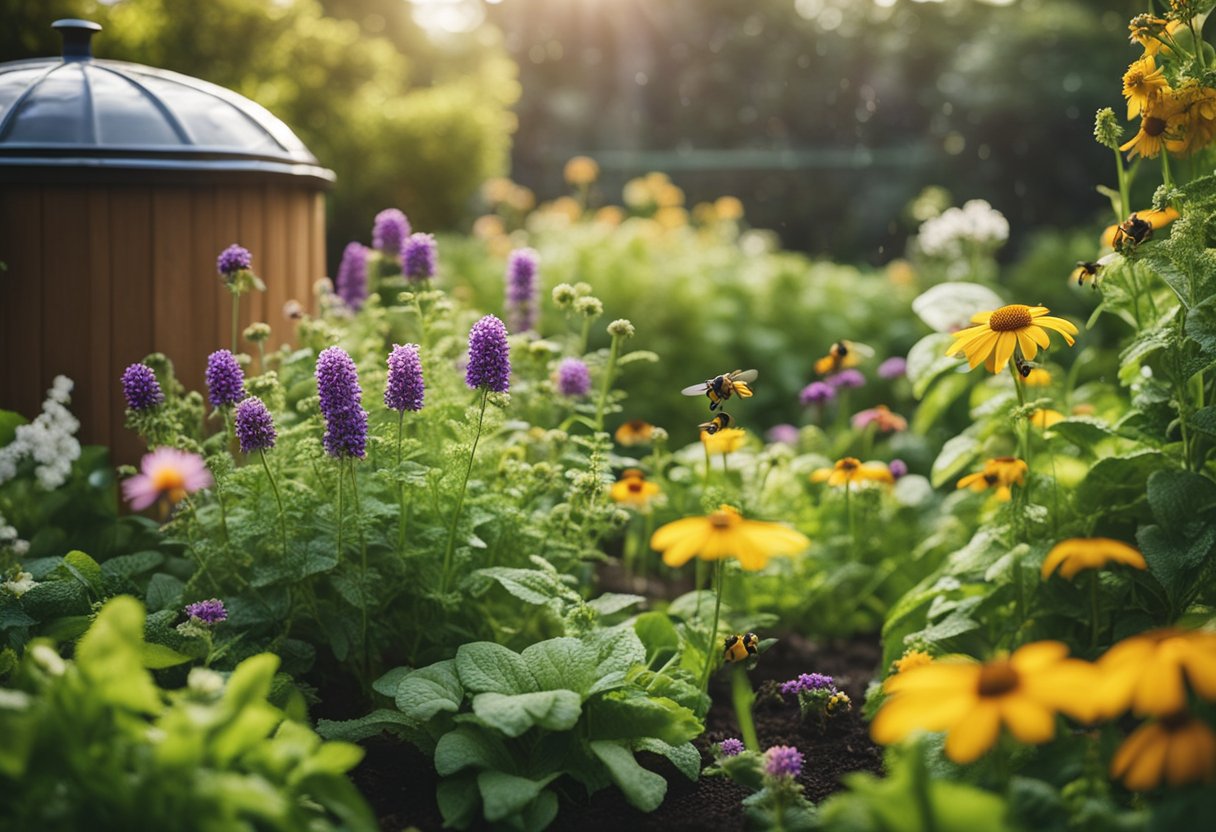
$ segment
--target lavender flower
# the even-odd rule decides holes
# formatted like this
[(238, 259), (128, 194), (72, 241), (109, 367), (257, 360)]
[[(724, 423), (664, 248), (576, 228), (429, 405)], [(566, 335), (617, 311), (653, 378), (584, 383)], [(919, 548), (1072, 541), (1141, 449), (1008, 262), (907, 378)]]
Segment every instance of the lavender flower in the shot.
[(815, 381), (806, 386), (800, 393), (800, 402), (804, 405), (822, 405), (833, 399), (836, 394), (836, 390), (831, 384), (819, 381)]
[(252, 269), (252, 255), (248, 250), (238, 244), (232, 244), (222, 251), (217, 259), (217, 270), (225, 279), (230, 281), (237, 272)]
[(907, 475), (908, 471), (907, 464), (901, 459), (896, 458), (890, 461), (887, 468), (895, 479), (899, 479)]
[(423, 408), (425, 387), (418, 345), (413, 344), (399, 345), (395, 344), (387, 360), (388, 368), (388, 375), (384, 398), (384, 403), (388, 408), (398, 411), (419, 411)]
[(564, 396), (574, 398), (584, 396), (589, 392), (591, 385), (591, 379), (587, 365), (582, 361), (576, 358), (565, 358), (559, 364), (556, 371), (556, 384), (558, 392)]
[(486, 315), (473, 325), (468, 337), (469, 350), (466, 372), (466, 383), (471, 389), (485, 388), (493, 392), (508, 393), (511, 370), (507, 340), (507, 331), (502, 321), (493, 315)]
[(121, 382), (128, 408), (133, 411), (146, 411), (163, 403), (165, 399), (163, 392), (152, 369), (141, 363), (136, 363), (128, 366), (122, 375)]
[(335, 282), (335, 293), (352, 309), (357, 310), (361, 308), (368, 295), (367, 286), (367, 251), (363, 245), (357, 242), (350, 242), (344, 250)]
[(437, 248), (435, 239), (431, 234), (421, 233), (414, 233), (406, 240), (402, 252), (402, 267), (405, 277), (412, 282), (418, 282), (432, 278), (436, 272)]
[(802, 692), (808, 692), (818, 690), (836, 691), (834, 680), (831, 676), (815, 673), (803, 673), (795, 679), (781, 683), (780, 690), (783, 695), (795, 695)]
[(410, 234), (411, 229), (410, 224), (405, 214), (398, 209), (390, 208), (379, 212), (375, 217), (372, 236), (373, 240), (373, 248), (385, 254), (397, 255), (401, 253), (403, 243)]
[(216, 408), (234, 405), (245, 397), (243, 372), (234, 355), (228, 350), (222, 349), (209, 354), (205, 376), (211, 405)]
[(512, 329), (518, 332), (528, 331), (535, 327), (537, 316), (537, 293), (536, 276), (540, 257), (531, 247), (512, 251), (508, 260), (506, 276), (506, 306)]
[(729, 738), (719, 742), (719, 751), (723, 757), (731, 757), (736, 756), (745, 750), (744, 744), (738, 738)]
[(825, 379), (826, 383), (836, 389), (859, 388), (865, 385), (865, 377), (861, 372), (852, 368), (842, 370), (842, 371)]
[(189, 604), (185, 608), (186, 614), (192, 619), (207, 625), (212, 625), (220, 623), (226, 620), (228, 616), (222, 600), (212, 598), (207, 600)]
[(797, 748), (789, 746), (774, 746), (765, 751), (765, 758), (764, 769), (766, 774), (773, 777), (780, 777), (784, 776), (795, 777), (800, 774), (804, 760), (802, 753)]
[(903, 357), (897, 356), (893, 356), (883, 361), (879, 366), (877, 370), (878, 376), (885, 380), (893, 380), (904, 376), (906, 372), (906, 361)]
[(321, 411), (326, 420), (326, 429), (323, 439), (324, 448), (329, 455), (336, 458), (365, 456), (368, 425), (368, 414), (361, 406), (361, 389), (359, 385), (356, 366), (348, 354), (339, 347), (333, 346), (322, 351), (318, 357), (316, 367), (316, 377)]
[(766, 437), (770, 442), (777, 443), (781, 443), (793, 446), (798, 444), (800, 439), (800, 432), (798, 428), (791, 424), (779, 424), (774, 426), (766, 433)]
[(250, 397), (243, 400), (235, 407), (235, 432), (242, 452), (246, 454), (273, 449), (277, 436), (272, 416), (260, 398)]

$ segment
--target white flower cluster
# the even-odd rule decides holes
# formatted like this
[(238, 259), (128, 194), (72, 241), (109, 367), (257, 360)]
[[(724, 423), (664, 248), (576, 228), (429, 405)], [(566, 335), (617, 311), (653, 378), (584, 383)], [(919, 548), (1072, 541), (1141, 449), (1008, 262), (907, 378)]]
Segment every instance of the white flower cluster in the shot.
[(29, 542), (19, 538), (17, 529), (9, 524), (2, 514), (0, 514), (0, 552), (9, 549), (17, 556), (21, 558), (28, 550), (29, 546)]
[(955, 259), (963, 257), (972, 246), (989, 252), (996, 251), (1009, 237), (1009, 224), (1006, 218), (985, 200), (969, 200), (961, 208), (952, 207), (937, 216), (927, 220), (920, 227), (917, 240), (920, 250), (928, 256)]
[(55, 378), (39, 416), (31, 423), (17, 427), (14, 441), (0, 449), (0, 485), (16, 476), (18, 464), (26, 457), (30, 457), (36, 462), (35, 477), (44, 490), (52, 490), (62, 485), (70, 475), (73, 462), (80, 457), (81, 447), (74, 435), (81, 425), (65, 406), (70, 400), (70, 394), (74, 386), (73, 380), (61, 375)]

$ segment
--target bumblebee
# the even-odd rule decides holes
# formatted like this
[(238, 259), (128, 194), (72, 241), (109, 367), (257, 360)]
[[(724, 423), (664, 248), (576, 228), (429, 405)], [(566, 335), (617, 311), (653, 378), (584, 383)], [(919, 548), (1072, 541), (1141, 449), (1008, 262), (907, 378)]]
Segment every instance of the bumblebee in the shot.
[(825, 375), (839, 371), (840, 369), (857, 366), (862, 359), (871, 357), (875, 354), (872, 348), (864, 344), (845, 340), (841, 340), (832, 344), (827, 355), (817, 360), (814, 365), (815, 372), (820, 375)]
[(838, 691), (830, 696), (825, 705), (825, 716), (832, 717), (851, 710), (852, 705), (850, 697), (843, 692)]
[(719, 406), (734, 394), (738, 394), (741, 398), (752, 398), (753, 393), (749, 386), (758, 376), (758, 370), (751, 369), (745, 371), (739, 370), (719, 375), (702, 383), (690, 386), (681, 390), (681, 394), (687, 396), (696, 396), (705, 395), (710, 401), (710, 411), (716, 410)]
[(710, 435), (714, 434), (721, 430), (728, 428), (734, 423), (734, 418), (724, 411), (720, 411), (714, 418), (709, 421), (699, 425), (699, 429)]
[(1033, 369), (1040, 367), (1038, 363), (1029, 361), (1020, 356), (1015, 356), (1014, 359), (1016, 368), (1020, 376), (1024, 379), (1028, 377)]
[(732, 663), (743, 661), (749, 657), (757, 655), (758, 647), (758, 638), (755, 633), (749, 632), (742, 636), (736, 634), (727, 637), (724, 642), (724, 652), (723, 657), (725, 662)]
[(1116, 252), (1128, 247), (1133, 248), (1152, 238), (1154, 229), (1152, 224), (1148, 221), (1140, 218), (1136, 213), (1132, 213), (1127, 220), (1117, 226), (1113, 236), (1112, 245)]
[(1097, 279), (1102, 268), (1103, 264), (1099, 262), (1083, 261), (1077, 261), (1075, 269), (1072, 273), (1071, 277), (1075, 277), (1078, 286), (1083, 286), (1086, 280), (1092, 281), (1092, 288), (1097, 289)]

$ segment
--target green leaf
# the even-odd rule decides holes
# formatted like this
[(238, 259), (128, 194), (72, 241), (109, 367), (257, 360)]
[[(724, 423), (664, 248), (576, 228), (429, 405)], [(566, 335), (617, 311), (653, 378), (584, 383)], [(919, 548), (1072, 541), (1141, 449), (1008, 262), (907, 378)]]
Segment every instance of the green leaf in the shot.
[(572, 638), (554, 638), (531, 645), (520, 654), (525, 665), (541, 690), (569, 690), (585, 696), (597, 677), (597, 656), (593, 648), (578, 639)]
[(440, 781), (437, 787), (436, 797), (444, 822), (444, 827), (450, 827), (462, 830), (468, 829), (478, 818), (480, 802), (480, 796), (476, 777), (470, 773), (456, 777), (448, 777)]
[(1193, 522), (1204, 522), (1200, 516), (1216, 507), (1216, 483), (1204, 476), (1186, 471), (1157, 470), (1147, 480), (1148, 500), (1156, 522), (1166, 529), (1177, 533)]
[(456, 673), (454, 660), (445, 660), (414, 671), (403, 678), (396, 687), (395, 700), (397, 708), (410, 719), (424, 723), (440, 712), (458, 713), (464, 698), (464, 690)]
[(646, 597), (640, 595), (607, 592), (587, 602), (588, 606), (595, 610), (600, 616), (609, 616), (644, 602)]
[(570, 730), (577, 723), (581, 713), (581, 697), (577, 693), (567, 690), (548, 690), (543, 691), (511, 695), (488, 692), (476, 695), (473, 699), (473, 711), (480, 720), (510, 737), (519, 736), (534, 726), (556, 731)]
[(515, 767), (511, 758), (499, 738), (491, 733), (490, 729), (475, 725), (463, 724), (442, 736), (436, 746), (434, 758), (435, 769), (440, 776), (446, 777), (468, 768), (514, 771)]
[(667, 783), (663, 777), (644, 768), (638, 764), (632, 752), (621, 743), (609, 740), (598, 740), (590, 743), (590, 750), (606, 767), (612, 780), (621, 790), (630, 804), (642, 812), (651, 812), (661, 804), (667, 789)]
[(161, 565), (164, 561), (164, 555), (156, 551), (142, 551), (110, 558), (100, 565), (101, 571), (103, 576), (108, 579), (129, 578), (145, 573)]
[(948, 333), (936, 332), (922, 338), (908, 351), (906, 374), (913, 387), (913, 395), (920, 400), (935, 380), (946, 373), (957, 372), (961, 365), (959, 359), (945, 355), (954, 338)]
[(704, 727), (691, 710), (668, 698), (651, 696), (634, 689), (613, 691), (588, 702), (588, 735), (593, 739), (625, 739), (641, 737), (654, 737), (674, 746), (691, 740), (703, 731)]
[(672, 745), (652, 737), (645, 737), (634, 742), (633, 746), (635, 751), (646, 751), (660, 755), (668, 759), (683, 774), (690, 780), (694, 782), (698, 780), (701, 768), (701, 756), (695, 746), (690, 742)]
[(1107, 512), (1113, 508), (1133, 505), (1144, 496), (1148, 477), (1162, 465), (1163, 455), (1157, 450), (1143, 449), (1124, 456), (1108, 457), (1098, 461), (1077, 488), (1076, 497), (1079, 510), (1086, 515), (1101, 512)]
[(87, 554), (78, 550), (73, 550), (64, 556), (64, 568), (98, 598), (104, 597), (101, 567)]
[(159, 692), (142, 662), (144, 611), (142, 605), (131, 596), (118, 596), (107, 603), (98, 614), (94, 624), (81, 639), (76, 648), (76, 660), (81, 673), (90, 683), (89, 694), (112, 706), (149, 714), (156, 714), (163, 708)]
[(165, 645), (144, 642), (142, 652), (142, 662), (144, 667), (155, 670), (176, 666), (191, 661), (191, 657), (182, 654)]
[(260, 559), (254, 564), (251, 585), (258, 588), (276, 584), (287, 584), (298, 583), (311, 576), (331, 571), (338, 565), (338, 558), (330, 541), (326, 540), (314, 539), (303, 545), (295, 545), (289, 548), (286, 557)]
[(570, 592), (554, 574), (539, 570), (505, 567), (491, 567), (477, 570), (474, 574), (493, 579), (497, 582), (510, 594), (526, 603), (539, 606), (547, 604), (566, 595)]
[(1199, 344), (1204, 353), (1209, 355), (1216, 354), (1216, 294), (1207, 298), (1186, 312), (1185, 331), (1188, 336)]
[(265, 701), (270, 692), (274, 675), (278, 668), (280, 660), (276, 654), (262, 653), (250, 657), (241, 662), (232, 673), (226, 683), (223, 700), (234, 712), (239, 711), (252, 703)]
[(520, 655), (500, 645), (490, 642), (475, 642), (460, 646), (457, 651), (455, 665), (459, 680), (465, 689), (475, 693), (492, 692), (504, 694), (517, 694), (537, 691), (536, 682)]
[(1209, 405), (1192, 413), (1188, 424), (1192, 429), (1209, 437), (1216, 438), (1216, 406)]
[(391, 698), (395, 698), (397, 694), (397, 690), (400, 683), (405, 677), (414, 672), (414, 668), (404, 667), (398, 667), (388, 671), (374, 681), (372, 685), (374, 690), (384, 696)]
[(626, 625), (619, 625), (615, 627), (595, 631), (589, 638), (589, 642), (598, 653), (599, 659), (595, 674), (598, 678), (617, 671), (626, 672), (636, 664), (643, 664), (646, 660), (646, 650), (633, 628)]
[(522, 821), (523, 832), (542, 832), (549, 827), (557, 816), (559, 804), (556, 794), (550, 790), (543, 790), (523, 814)]
[(1117, 436), (1108, 424), (1096, 418), (1079, 416), (1074, 416), (1053, 424), (1051, 430), (1069, 442), (1084, 450), (1088, 451), (1103, 441)]
[(493, 823), (509, 817), (525, 809), (558, 774), (554, 773), (539, 780), (534, 780), (498, 771), (489, 770), (480, 772), (477, 776), (477, 785), (481, 796), (485, 820)]
[(334, 721), (322, 719), (317, 722), (316, 732), (325, 739), (357, 742), (399, 728), (413, 729), (418, 726), (416, 722), (398, 711), (391, 709), (377, 709), (371, 713), (353, 720)]
[(634, 618), (633, 628), (646, 649), (647, 654), (646, 663), (654, 668), (678, 651), (680, 644), (679, 634), (667, 613), (655, 612), (646, 612)]
[(927, 432), (947, 412), (950, 407), (970, 389), (972, 383), (966, 374), (955, 374), (946, 376), (928, 392), (919, 404), (913, 417), (912, 429), (917, 432)]
[(159, 573), (152, 576), (147, 589), (146, 596), (149, 609), (155, 612), (163, 610), (175, 608), (181, 605), (184, 588), (183, 582), (171, 575), (163, 573)]
[(980, 456), (981, 446), (978, 440), (966, 433), (952, 438), (945, 443), (932, 466), (931, 481), (934, 487), (939, 487), (951, 480), (967, 468)]
[(15, 439), (17, 427), (28, 424), (28, 420), (23, 416), (15, 411), (5, 410), (0, 410), (0, 448), (9, 444)]

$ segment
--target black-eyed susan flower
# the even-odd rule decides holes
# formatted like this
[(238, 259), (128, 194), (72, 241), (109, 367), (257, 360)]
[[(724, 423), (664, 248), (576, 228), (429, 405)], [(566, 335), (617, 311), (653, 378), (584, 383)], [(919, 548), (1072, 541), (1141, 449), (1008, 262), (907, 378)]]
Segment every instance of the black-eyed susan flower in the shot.
[(894, 482), (894, 478), (887, 466), (879, 462), (863, 463), (854, 457), (847, 457), (837, 461), (831, 468), (816, 469), (810, 477), (812, 483), (826, 483), (831, 486), (836, 487), (875, 482), (890, 484)]
[(1119, 748), (1112, 760), (1110, 771), (1112, 777), (1123, 781), (1126, 788), (1133, 791), (1146, 791), (1165, 785), (1176, 787), (1198, 782), (1210, 782), (1216, 779), (1216, 734), (1209, 725), (1185, 711), (1179, 711), (1143, 725), (1130, 735)]
[(1147, 570), (1147, 565), (1143, 556), (1138, 550), (1120, 541), (1102, 537), (1096, 538), (1072, 538), (1056, 544), (1048, 554), (1042, 566), (1042, 578), (1045, 580), (1058, 569), (1061, 576), (1070, 581), (1079, 571), (1102, 568), (1111, 563), (1123, 564), (1141, 570)]
[(1138, 44), (1144, 48), (1146, 55), (1155, 55), (1162, 50), (1170, 51), (1169, 47), (1164, 44), (1163, 40), (1169, 39), (1176, 30), (1183, 25), (1180, 21), (1168, 21), (1163, 18), (1147, 14), (1139, 14), (1129, 22), (1129, 41), (1134, 44)]
[(1216, 633), (1168, 628), (1146, 632), (1125, 639), (1112, 647), (1096, 662), (1102, 678), (1098, 690), (1099, 708), (1102, 716), (1113, 717), (1130, 709), (1137, 715), (1165, 716), (1183, 710), (1187, 703), (1186, 683), (1203, 699), (1216, 702)]
[(1002, 725), (1020, 742), (1034, 746), (1053, 739), (1057, 711), (1087, 721), (1093, 718), (1091, 699), (1095, 673), (1091, 664), (1067, 657), (1068, 647), (1059, 641), (1043, 641), (1022, 646), (1010, 656), (983, 663), (942, 659), (889, 678), (884, 687), (887, 698), (870, 726), (873, 740), (884, 745), (896, 743), (918, 730), (947, 732), (945, 752), (956, 763), (969, 763), (979, 758), (997, 742)]
[(914, 669), (928, 665), (933, 663), (934, 659), (928, 652), (914, 649), (910, 649), (905, 652), (901, 658), (897, 659), (892, 662), (892, 673), (905, 673)]
[(982, 470), (968, 475), (960, 479), (957, 484), (958, 489), (968, 488), (979, 493), (990, 488), (995, 488), (997, 497), (1000, 501), (1009, 501), (1012, 495), (1011, 490), (1012, 485), (1024, 486), (1029, 467), (1023, 460), (1013, 457), (997, 457), (986, 461)]
[(999, 373), (1014, 355), (1015, 348), (1020, 348), (1023, 356), (1029, 360), (1034, 358), (1039, 348), (1047, 349), (1050, 340), (1047, 330), (1055, 330), (1071, 346), (1078, 331), (1075, 325), (1064, 319), (1047, 315), (1049, 309), (1045, 307), (1011, 304), (990, 312), (978, 312), (970, 319), (975, 325), (954, 333), (954, 341), (945, 353), (950, 356), (964, 354), (972, 370), (983, 362), (990, 372)]
[(662, 554), (664, 563), (673, 568), (681, 566), (695, 557), (705, 560), (718, 560), (730, 557), (736, 558), (744, 569), (751, 571), (762, 569), (772, 556), (797, 554), (809, 546), (810, 540), (797, 531), (780, 524), (746, 519), (734, 507), (724, 505), (707, 516), (689, 517), (669, 523), (658, 529), (651, 538), (651, 547)]
[(1135, 118), (1143, 111), (1147, 111), (1151, 104), (1169, 90), (1169, 85), (1162, 68), (1156, 67), (1155, 60), (1151, 54), (1147, 54), (1131, 64), (1123, 77), (1123, 95), (1128, 101), (1128, 119)]
[(1032, 425), (1041, 429), (1046, 429), (1065, 419), (1064, 414), (1052, 409), (1041, 409), (1034, 410), (1030, 416), (1030, 421)]
[(744, 429), (732, 428), (723, 428), (711, 434), (707, 431), (701, 431), (700, 438), (709, 454), (727, 454), (732, 453), (742, 447), (747, 437), (747, 433)]
[(614, 438), (618, 444), (628, 447), (649, 444), (652, 440), (654, 429), (653, 425), (641, 419), (634, 419), (625, 422), (618, 427), (614, 434)]
[(1165, 142), (1166, 149), (1171, 153), (1184, 157), (1211, 144), (1216, 137), (1216, 89), (1201, 86), (1194, 82), (1189, 82), (1178, 90), (1176, 97), (1179, 109), (1177, 131), (1172, 135), (1167, 135)]
[(1129, 159), (1139, 156), (1146, 158), (1156, 158), (1166, 146), (1167, 141), (1181, 140), (1183, 138), (1186, 115), (1185, 110), (1177, 96), (1167, 93), (1149, 101), (1142, 114), (1138, 131), (1130, 140), (1119, 147), (1120, 151), (1127, 152)]
[(644, 473), (638, 469), (630, 468), (623, 472), (620, 479), (611, 486), (610, 495), (615, 502), (640, 508), (646, 508), (656, 496), (662, 492), (659, 485), (646, 479)]

